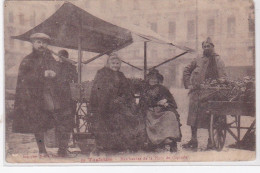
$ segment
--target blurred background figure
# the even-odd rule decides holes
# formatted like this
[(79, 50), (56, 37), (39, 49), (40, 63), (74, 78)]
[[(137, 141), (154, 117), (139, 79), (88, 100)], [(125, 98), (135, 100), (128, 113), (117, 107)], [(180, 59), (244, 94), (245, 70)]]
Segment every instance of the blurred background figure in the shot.
[[(59, 69), (57, 76), (57, 81), (59, 88), (58, 92), (60, 103), (60, 110), (56, 112), (55, 116), (56, 120), (56, 132), (58, 143), (59, 150), (58, 151), (58, 155), (62, 157), (66, 157), (68, 154), (68, 150), (67, 150), (70, 137), (70, 135), (72, 132), (74, 125), (74, 118), (76, 111), (76, 102), (72, 100), (71, 92), (70, 87), (70, 83), (78, 82), (77, 81), (77, 74), (76, 67), (70, 63), (66, 61), (62, 60), (62, 58), (60, 58)], [(65, 58), (69, 58), (69, 53), (65, 50), (61, 50), (58, 52), (58, 56), (61, 57)]]

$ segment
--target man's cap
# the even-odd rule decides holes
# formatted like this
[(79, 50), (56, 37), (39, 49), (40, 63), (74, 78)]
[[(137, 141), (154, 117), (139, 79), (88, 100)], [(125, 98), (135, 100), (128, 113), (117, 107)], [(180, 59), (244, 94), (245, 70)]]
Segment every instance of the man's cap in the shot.
[(214, 48), (214, 45), (210, 37), (208, 37), (207, 40), (202, 42), (202, 46), (203, 48), (204, 44), (209, 43), (207, 44), (211, 44)]
[(48, 34), (42, 33), (35, 33), (30, 36), (30, 40), (41, 39), (49, 41), (51, 40), (50, 36), (46, 35)]

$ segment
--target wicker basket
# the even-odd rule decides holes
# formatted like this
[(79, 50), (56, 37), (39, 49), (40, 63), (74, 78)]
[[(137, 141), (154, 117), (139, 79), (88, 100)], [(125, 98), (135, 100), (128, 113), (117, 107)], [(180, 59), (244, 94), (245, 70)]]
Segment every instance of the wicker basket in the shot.
[(213, 88), (201, 89), (200, 92), (200, 99), (199, 97), (200, 102), (215, 101), (228, 101), (228, 97), (230, 93), (230, 89), (224, 88), (215, 88), (211, 87)]
[(93, 81), (85, 81), (80, 84), (76, 83), (70, 83), (70, 87), (72, 98), (75, 101), (79, 101), (80, 99), (84, 100), (89, 101), (92, 87), (93, 85)]

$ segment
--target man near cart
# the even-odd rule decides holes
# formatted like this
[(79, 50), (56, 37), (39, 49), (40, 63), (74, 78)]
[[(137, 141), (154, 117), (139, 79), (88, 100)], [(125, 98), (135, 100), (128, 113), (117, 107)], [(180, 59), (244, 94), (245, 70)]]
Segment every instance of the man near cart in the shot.
[[(207, 40), (202, 43), (203, 55), (196, 58), (187, 66), (185, 68), (183, 74), (183, 79), (184, 85), (186, 89), (190, 89), (189, 96), (190, 98), (187, 125), (191, 126), (191, 140), (187, 143), (183, 145), (183, 148), (195, 149), (196, 150), (198, 146), (197, 133), (197, 129), (200, 128), (209, 129), (209, 117), (203, 108), (200, 103), (200, 97), (204, 94), (200, 89), (200, 85), (206, 80), (212, 80), (220, 78), (226, 76), (224, 63), (218, 54), (215, 53), (214, 48), (214, 44), (208, 36)], [(211, 149), (213, 146), (211, 142), (210, 137), (208, 140), (207, 149)]]
[(22, 60), (19, 69), (14, 106), (15, 114), (13, 121), (13, 132), (18, 133), (34, 133), (39, 152), (39, 155), (44, 157), (48, 156), (44, 141), (44, 132), (51, 128), (55, 127), (59, 133), (58, 136), (58, 144), (59, 148), (58, 153), (59, 156), (65, 156), (68, 143), (68, 134), (67, 130), (71, 128), (71, 113), (69, 108), (65, 110), (63, 102), (65, 97), (61, 97), (63, 86), (60, 85), (63, 84), (61, 76), (65, 73), (61, 73), (62, 63), (55, 59), (47, 48), (48, 45), (51, 39), (46, 33), (35, 33), (30, 36), (30, 38), (32, 45), (32, 52)]

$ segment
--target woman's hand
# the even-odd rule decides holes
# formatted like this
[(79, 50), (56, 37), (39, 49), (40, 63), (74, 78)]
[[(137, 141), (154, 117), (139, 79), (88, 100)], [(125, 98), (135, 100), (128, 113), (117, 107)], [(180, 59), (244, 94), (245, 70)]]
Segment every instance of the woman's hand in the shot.
[(194, 88), (191, 84), (190, 86), (189, 84), (188, 89), (190, 89), (190, 90)]
[(56, 74), (54, 71), (50, 70), (45, 70), (44, 76), (48, 78), (53, 78), (57, 75)]
[(161, 100), (156, 104), (167, 107), (169, 104), (167, 103), (167, 99), (163, 99)]

